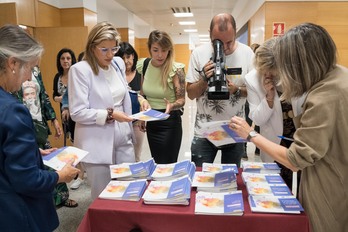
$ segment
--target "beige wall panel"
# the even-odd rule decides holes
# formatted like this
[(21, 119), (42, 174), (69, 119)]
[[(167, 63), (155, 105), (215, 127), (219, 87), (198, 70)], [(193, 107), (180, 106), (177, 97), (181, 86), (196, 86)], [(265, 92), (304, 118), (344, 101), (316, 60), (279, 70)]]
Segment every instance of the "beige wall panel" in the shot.
[(63, 27), (68, 27), (85, 26), (84, 23), (84, 8), (68, 8), (64, 9), (60, 9), (60, 25)]
[(265, 38), (265, 7), (263, 4), (258, 11), (255, 14), (249, 21), (249, 31), (252, 33), (249, 33), (250, 38), (249, 39), (250, 45), (254, 43), (262, 44), (264, 42)]
[(16, 3), (1, 3), (0, 6), (0, 26), (2, 26), (6, 24), (18, 24), (16, 8)]
[(17, 4), (18, 22), (18, 23), (23, 25), (35, 27), (35, 4), (37, 0), (15, 0), (15, 1)]
[[(53, 80), (54, 76), (57, 72), (56, 63), (56, 58), (57, 54), (61, 48), (66, 47), (71, 49), (75, 52), (76, 58), (81, 51), (83, 51), (86, 43), (88, 32), (88, 27), (59, 27), (57, 28), (36, 28), (35, 33), (35, 37), (44, 45), (45, 51), (40, 64), (42, 75), (46, 90), (51, 100), (56, 113), (59, 120), (61, 123), (60, 114), (59, 103), (54, 102), (52, 98), (53, 92)], [(63, 146), (63, 136), (58, 140), (54, 139), (54, 136), (51, 135), (50, 138), (52, 145), (58, 147)]]
[[(265, 8), (265, 20), (264, 22), (265, 32), (264, 36), (265, 40), (272, 37), (273, 27), (273, 22), (285, 22), (285, 30), (304, 22), (311, 22), (323, 26), (330, 34), (336, 43), (340, 57), (339, 62), (348, 67), (347, 49), (348, 51), (348, 42), (346, 38), (348, 38), (348, 2), (331, 2), (267, 2), (263, 5)], [(250, 36), (254, 33), (257, 34), (258, 27), (262, 27), (262, 19), (258, 19), (261, 8), (251, 19), (249, 24), (250, 25)]]
[(136, 40), (138, 41), (137, 44), (137, 50), (139, 58), (147, 57), (151, 56), (150, 55), (148, 51), (147, 44), (148, 39), (146, 38), (141, 38)]
[(88, 31), (90, 31), (97, 23), (97, 15), (96, 13), (86, 9), (84, 9), (84, 26), (87, 26), (88, 27)]
[(189, 49), (189, 45), (187, 44), (177, 44), (174, 46), (175, 56), (175, 61), (177, 62), (184, 63), (185, 65), (185, 72), (187, 73), (189, 61), (191, 53)]
[(121, 38), (121, 41), (127, 42), (129, 41), (128, 37), (129, 35), (128, 31), (129, 33), (129, 29), (127, 28), (117, 28), (117, 30), (120, 34)]
[(61, 18), (60, 17), (60, 10), (57, 8), (41, 2), (38, 2), (37, 7), (38, 11), (36, 15), (36, 27), (59, 27)]

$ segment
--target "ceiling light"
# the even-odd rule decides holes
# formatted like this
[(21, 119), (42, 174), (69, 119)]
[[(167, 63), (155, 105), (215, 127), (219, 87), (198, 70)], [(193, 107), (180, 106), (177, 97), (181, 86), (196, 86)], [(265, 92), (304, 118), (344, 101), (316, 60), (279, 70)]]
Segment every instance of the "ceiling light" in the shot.
[(201, 38), (208, 38), (210, 36), (207, 34), (199, 34), (198, 36)]
[(197, 29), (184, 29), (184, 32), (193, 33), (193, 32), (197, 32)]
[(196, 24), (195, 21), (180, 21), (179, 24), (182, 25), (195, 25)]
[(174, 13), (174, 15), (173, 13), (174, 17), (193, 17), (193, 13)]

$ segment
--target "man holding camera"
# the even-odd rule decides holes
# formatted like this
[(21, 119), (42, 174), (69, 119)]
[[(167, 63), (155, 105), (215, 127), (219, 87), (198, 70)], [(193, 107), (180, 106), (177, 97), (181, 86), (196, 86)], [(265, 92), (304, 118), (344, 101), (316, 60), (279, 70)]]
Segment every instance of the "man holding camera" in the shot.
[[(196, 98), (197, 108), (194, 137), (191, 146), (191, 156), (193, 161), (197, 167), (201, 167), (203, 162), (213, 163), (218, 150), (221, 150), (221, 163), (235, 163), (239, 167), (242, 158), (245, 152), (245, 143), (235, 143), (226, 145), (222, 147), (216, 147), (204, 137), (204, 123), (219, 121), (225, 121), (236, 115), (245, 118), (244, 108), (247, 94), (244, 84), (244, 77), (253, 67), (253, 60), (254, 54), (250, 47), (236, 41), (236, 24), (232, 15), (226, 13), (222, 13), (213, 17), (210, 26), (210, 38), (212, 42), (198, 47), (192, 52), (186, 79), (188, 97), (192, 100)], [(223, 58), (220, 57), (222, 52)]]

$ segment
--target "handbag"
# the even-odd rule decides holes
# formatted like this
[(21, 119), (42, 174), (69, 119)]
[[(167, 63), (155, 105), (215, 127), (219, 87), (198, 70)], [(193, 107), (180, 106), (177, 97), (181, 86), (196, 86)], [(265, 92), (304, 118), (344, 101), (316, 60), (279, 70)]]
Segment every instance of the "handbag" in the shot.
[(136, 91), (130, 90), (129, 89), (129, 94), (131, 99), (132, 107), (132, 114), (134, 114), (140, 112), (140, 104), (138, 100), (138, 93)]

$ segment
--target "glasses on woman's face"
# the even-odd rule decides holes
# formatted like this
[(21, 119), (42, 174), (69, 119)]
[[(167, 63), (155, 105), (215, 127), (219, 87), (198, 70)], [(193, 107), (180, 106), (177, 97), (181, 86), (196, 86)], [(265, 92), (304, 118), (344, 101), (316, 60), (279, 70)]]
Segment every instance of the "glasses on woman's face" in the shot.
[(103, 48), (97, 47), (101, 52), (103, 55), (107, 55), (107, 54), (109, 51), (114, 55), (119, 51), (120, 47), (121, 46), (114, 46), (116, 47), (108, 48)]

